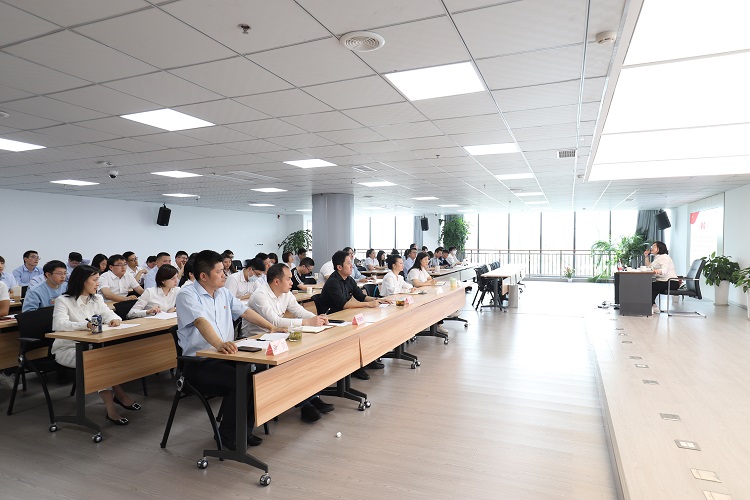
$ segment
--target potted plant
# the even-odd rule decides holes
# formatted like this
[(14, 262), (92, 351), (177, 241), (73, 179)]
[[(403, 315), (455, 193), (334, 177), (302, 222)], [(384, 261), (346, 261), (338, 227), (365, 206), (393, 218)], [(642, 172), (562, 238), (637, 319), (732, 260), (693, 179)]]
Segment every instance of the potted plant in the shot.
[(442, 226), (440, 237), (438, 243), (447, 249), (454, 246), (456, 247), (459, 260), (463, 260), (463, 253), (470, 230), (470, 226), (468, 222), (464, 221), (462, 217), (457, 217), (449, 221), (445, 222)]
[(301, 248), (310, 249), (312, 246), (312, 234), (310, 230), (299, 230), (289, 234), (278, 246), (284, 252), (289, 252), (296, 253), (297, 250)]
[(737, 288), (742, 287), (742, 291), (746, 293), (747, 307), (748, 305), (747, 315), (750, 320), (750, 293), (747, 293), (750, 288), (750, 267), (734, 271), (733, 275), (734, 283)]
[(573, 278), (575, 274), (575, 270), (571, 267), (567, 266), (564, 271), (563, 276), (567, 279), (568, 283), (573, 282)]
[(728, 305), (729, 283), (736, 284), (738, 278), (735, 274), (740, 268), (738, 263), (730, 260), (729, 256), (717, 256), (714, 251), (710, 256), (702, 258), (706, 260), (703, 271), (705, 279), (707, 285), (715, 287), (715, 305)]

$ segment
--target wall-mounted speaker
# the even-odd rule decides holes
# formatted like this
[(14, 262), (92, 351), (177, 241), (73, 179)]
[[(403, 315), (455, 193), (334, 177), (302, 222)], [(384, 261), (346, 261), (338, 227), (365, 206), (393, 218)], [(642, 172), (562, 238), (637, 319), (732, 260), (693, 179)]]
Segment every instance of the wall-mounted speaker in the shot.
[(658, 230), (662, 230), (672, 227), (668, 217), (667, 212), (662, 211), (657, 213), (655, 217), (656, 226)]
[(428, 231), (429, 229), (429, 221), (427, 217), (423, 217), (420, 221), (421, 223), (421, 227), (422, 231)]
[(171, 214), (171, 210), (165, 206), (160, 207), (157, 218), (157, 224), (161, 226), (168, 226), (169, 224)]

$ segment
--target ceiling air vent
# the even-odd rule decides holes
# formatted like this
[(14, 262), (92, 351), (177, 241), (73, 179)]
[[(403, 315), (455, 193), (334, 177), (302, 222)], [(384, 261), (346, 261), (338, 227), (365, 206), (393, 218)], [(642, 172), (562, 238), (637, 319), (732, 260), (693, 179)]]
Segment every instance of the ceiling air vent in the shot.
[(377, 33), (364, 31), (357, 31), (343, 34), (339, 40), (340, 44), (350, 50), (358, 52), (367, 52), (376, 50), (382, 47), (385, 43), (384, 38)]
[(576, 157), (576, 149), (567, 149), (565, 150), (558, 150), (557, 153), (557, 157), (558, 159), (567, 158), (572, 158)]

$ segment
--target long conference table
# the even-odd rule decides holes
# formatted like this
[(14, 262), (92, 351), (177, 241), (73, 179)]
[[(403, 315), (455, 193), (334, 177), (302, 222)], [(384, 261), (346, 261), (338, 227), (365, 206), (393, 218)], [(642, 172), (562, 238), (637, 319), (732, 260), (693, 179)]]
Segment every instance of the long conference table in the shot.
[(494, 295), (492, 305), (487, 307), (498, 307), (502, 308), (502, 303), (499, 292), (499, 283), (505, 279), (509, 279), (508, 304), (509, 308), (518, 308), (518, 285), (522, 278), (524, 273), (524, 266), (519, 264), (506, 264), (481, 275), (482, 277), (493, 281), (493, 289)]
[[(260, 482), (264, 485), (270, 483), (267, 464), (247, 453), (246, 443), (247, 377), (251, 364), (268, 365), (269, 369), (256, 372), (252, 375), (255, 424), (260, 425), (329, 387), (338, 385), (353, 372), (391, 351), (397, 350), (405, 342), (443, 317), (446, 311), (460, 309), (465, 303), (464, 286), (459, 283), (454, 289), (448, 286), (424, 287), (425, 294), (409, 295), (414, 303), (403, 306), (389, 305), (385, 307), (343, 310), (328, 317), (350, 322), (356, 314), (362, 314), (366, 323), (359, 325), (334, 326), (317, 334), (303, 333), (301, 342), (289, 342), (289, 351), (275, 355), (243, 352), (228, 355), (209, 349), (198, 352), (198, 356), (232, 361), (238, 365), (237, 374), (236, 436), (237, 450), (204, 450), (202, 459), (198, 461), (199, 467), (207, 465), (206, 456), (238, 461), (265, 470)], [(122, 323), (137, 325), (129, 328), (109, 329), (98, 335), (85, 331), (49, 333), (46, 337), (76, 341), (76, 414), (56, 417), (50, 426), (51, 431), (57, 430), (57, 422), (78, 424), (94, 430), (93, 442), (99, 443), (103, 438), (100, 426), (86, 416), (85, 395), (102, 389), (176, 367), (176, 355), (173, 338), (168, 330), (176, 324), (176, 319), (166, 320), (139, 318)]]

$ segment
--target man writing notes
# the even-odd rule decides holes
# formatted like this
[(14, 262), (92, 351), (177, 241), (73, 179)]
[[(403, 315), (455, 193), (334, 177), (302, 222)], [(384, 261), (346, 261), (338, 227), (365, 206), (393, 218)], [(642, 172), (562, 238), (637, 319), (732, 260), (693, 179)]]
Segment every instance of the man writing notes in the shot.
[[(191, 286), (183, 288), (177, 297), (178, 341), (184, 356), (195, 356), (198, 351), (213, 348), (220, 353), (233, 354), (237, 352), (237, 347), (234, 343), (234, 333), (233, 320), (240, 317), (269, 331), (285, 331), (276, 327), (254, 311), (245, 306), (224, 287), (226, 278), (223, 272), (222, 257), (216, 251), (205, 250), (195, 255), (192, 269), (197, 281)], [(207, 359), (200, 363), (189, 363), (184, 374), (199, 391), (223, 396), (223, 417), (219, 430), (223, 445), (230, 449), (235, 449), (235, 417), (236, 397), (235, 363), (216, 359)], [(254, 425), (254, 403), (251, 378), (248, 371), (247, 425), (250, 430)], [(248, 433), (248, 445), (255, 446), (261, 444), (262, 439)]]
[[(292, 282), (291, 272), (285, 264), (276, 264), (267, 269), (267, 283), (262, 283), (249, 299), (248, 307), (256, 312), (275, 326), (289, 328), (301, 326), (322, 326), (329, 322), (324, 314), (316, 315), (302, 307), (291, 292)], [(322, 413), (328, 413), (334, 409), (334, 405), (325, 403), (317, 395), (301, 403), (301, 419), (307, 422), (313, 422), (320, 419)], [(242, 330), (242, 336), (250, 336), (265, 332), (261, 328), (243, 319)], [(291, 314), (292, 318), (284, 317), (287, 312)]]
[[(335, 269), (325, 283), (317, 302), (319, 313), (336, 312), (346, 309), (356, 308), (377, 307), (381, 304), (386, 304), (390, 302), (365, 295), (351, 276), (353, 264), (351, 255), (344, 251), (337, 251), (331, 259)], [(366, 380), (370, 377), (365, 370), (361, 368), (352, 374), (361, 380)], [(383, 364), (377, 361), (368, 364), (368, 368), (383, 368)]]
[[(119, 254), (114, 254), (107, 259), (109, 270), (98, 277), (100, 292), (105, 299), (115, 302), (120, 302), (137, 299), (139, 295), (143, 294), (143, 289), (134, 278), (134, 276), (126, 272), (127, 265), (124, 256)], [(131, 294), (131, 290), (136, 293)]]
[(66, 266), (62, 261), (54, 260), (45, 264), (43, 268), (45, 281), (28, 290), (23, 303), (22, 312), (34, 311), (41, 308), (53, 306), (56, 299), (63, 293), (67, 291), (67, 273)]

